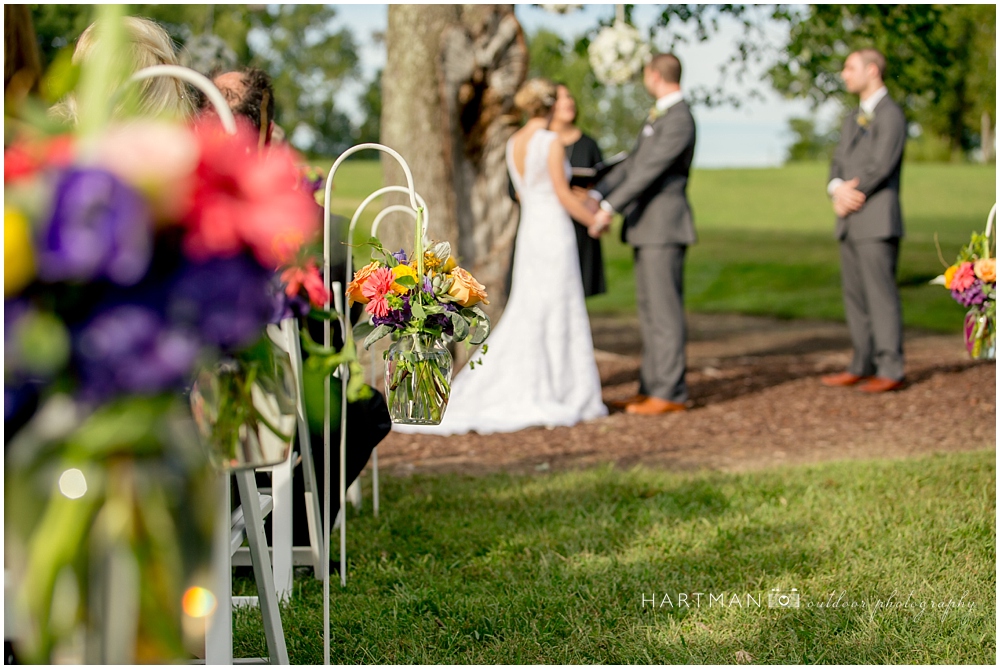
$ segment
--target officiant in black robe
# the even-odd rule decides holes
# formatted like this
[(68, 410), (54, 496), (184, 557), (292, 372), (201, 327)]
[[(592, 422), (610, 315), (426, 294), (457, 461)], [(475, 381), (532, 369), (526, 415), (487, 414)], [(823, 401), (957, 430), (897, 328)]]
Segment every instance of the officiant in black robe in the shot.
[[(560, 84), (557, 88), (557, 99), (548, 128), (557, 133), (565, 148), (567, 158), (573, 170), (589, 170), (603, 165), (603, 156), (595, 140), (575, 126), (577, 113), (575, 100), (566, 86)], [(582, 281), (585, 297), (606, 293), (606, 284), (602, 253), (601, 240), (590, 237), (586, 226), (579, 221), (573, 220), (579, 255)], [(586, 190), (593, 187), (598, 178), (596, 170), (594, 175), (574, 176), (571, 180), (571, 185)], [(511, 272), (509, 268), (504, 289), (509, 294), (511, 286)], [(508, 176), (510, 198), (517, 200), (516, 194)], [(517, 249), (512, 248), (510, 268), (513, 268), (513, 255)]]

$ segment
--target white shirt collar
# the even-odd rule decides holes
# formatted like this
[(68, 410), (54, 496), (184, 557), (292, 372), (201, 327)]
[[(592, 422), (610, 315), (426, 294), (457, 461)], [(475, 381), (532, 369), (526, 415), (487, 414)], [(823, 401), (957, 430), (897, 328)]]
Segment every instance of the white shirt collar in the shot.
[(888, 92), (886, 86), (883, 86), (872, 94), (869, 98), (860, 101), (860, 107), (866, 114), (871, 115), (874, 111), (875, 108), (882, 98), (886, 96)]
[(664, 112), (684, 99), (683, 92), (679, 90), (657, 99), (655, 105), (658, 111)]

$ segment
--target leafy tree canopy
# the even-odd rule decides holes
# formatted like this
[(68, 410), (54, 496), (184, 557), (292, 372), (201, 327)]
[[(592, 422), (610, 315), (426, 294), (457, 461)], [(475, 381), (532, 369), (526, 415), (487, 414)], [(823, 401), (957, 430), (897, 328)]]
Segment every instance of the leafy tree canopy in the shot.
[(873, 47), (884, 53), (887, 59), (886, 84), (892, 96), (900, 102), (911, 121), (918, 122), (924, 131), (948, 138), (952, 151), (967, 151), (979, 144), (983, 114), (989, 114), (989, 126), (995, 126), (995, 47), (996, 5), (890, 5), (811, 5), (799, 12), (789, 12), (783, 16), (790, 24), (789, 42), (778, 54), (778, 63), (768, 72), (775, 89), (789, 97), (805, 98), (817, 106), (829, 99), (840, 100), (848, 109), (857, 104), (857, 99), (846, 92), (838, 75), (848, 54), (858, 48)]

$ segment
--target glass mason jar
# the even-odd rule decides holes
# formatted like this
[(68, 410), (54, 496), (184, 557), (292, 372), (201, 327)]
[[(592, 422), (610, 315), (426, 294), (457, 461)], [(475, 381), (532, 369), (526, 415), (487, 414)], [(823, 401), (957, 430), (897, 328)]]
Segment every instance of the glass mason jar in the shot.
[(279, 464), (288, 459), (296, 425), (297, 388), (289, 354), (265, 336), (257, 345), (237, 358), (224, 359), (212, 369), (203, 369), (198, 375), (190, 393), (192, 413), (213, 463), (222, 470), (248, 469)]
[(431, 425), (440, 425), (450, 394), (453, 361), (450, 353), (440, 340), (430, 335), (416, 334), (401, 335), (393, 342), (385, 353), (385, 385), (390, 416), (393, 421), (400, 424)]
[(965, 341), (967, 350), (973, 359), (991, 360), (995, 359), (996, 338), (995, 323), (977, 306), (968, 312), (965, 317), (964, 328)]

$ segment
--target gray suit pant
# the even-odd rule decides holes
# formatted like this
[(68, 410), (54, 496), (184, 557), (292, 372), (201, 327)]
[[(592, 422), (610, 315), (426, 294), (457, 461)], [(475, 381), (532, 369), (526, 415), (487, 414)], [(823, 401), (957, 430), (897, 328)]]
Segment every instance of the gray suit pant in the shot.
[(840, 243), (842, 283), (845, 313), (855, 354), (848, 371), (859, 376), (877, 376), (900, 381), (904, 376), (903, 360), (901, 307), (896, 281), (896, 273), (899, 251), (899, 238), (858, 240), (843, 239)]
[(678, 403), (684, 403), (689, 397), (685, 378), (686, 365), (685, 354), (686, 333), (683, 299), (683, 274), (686, 246), (669, 244), (661, 246), (645, 246), (635, 248), (634, 259), (637, 304), (643, 347), (639, 393)]

